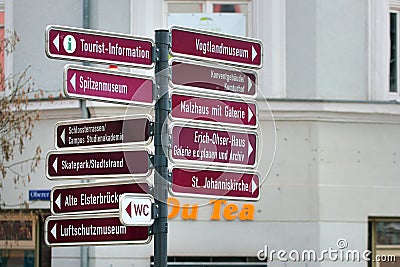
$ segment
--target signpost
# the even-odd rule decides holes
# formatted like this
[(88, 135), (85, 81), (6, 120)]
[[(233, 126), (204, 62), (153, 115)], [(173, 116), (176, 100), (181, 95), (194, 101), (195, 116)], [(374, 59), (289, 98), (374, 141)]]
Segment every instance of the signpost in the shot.
[(134, 143), (145, 144), (149, 143), (154, 132), (154, 123), (150, 121), (150, 116), (125, 116), (123, 117), (114, 117), (90, 119), (79, 120), (58, 122), (55, 128), (55, 140), (56, 148), (74, 148), (90, 146), (119, 145), (126, 145)]
[(223, 164), (245, 166), (243, 167), (255, 166), (256, 162), (257, 146), (257, 137), (255, 133), (249, 133), (226, 130), (216, 130), (205, 128), (182, 126), (177, 125), (172, 127), (172, 148), (170, 154), (171, 161), (189, 161), (194, 164), (203, 163)]
[(171, 114), (172, 118), (183, 119), (189, 119), (199, 121), (231, 124), (237, 126), (257, 127), (257, 107), (254, 101), (232, 101), (221, 98), (218, 99), (214, 98), (177, 93), (171, 93), (171, 101), (172, 105)]
[(152, 51), (154, 44), (151, 39), (131, 35), (99, 31), (53, 25), (46, 28), (46, 53), (48, 57), (53, 58), (80, 61), (89, 61), (104, 64), (121, 65), (131, 67), (152, 68), (154, 65), (152, 58)]
[(153, 104), (153, 87), (154, 82), (151, 77), (137, 75), (127, 72), (120, 72), (112, 70), (103, 69), (83, 66), (66, 65), (64, 73), (64, 91), (66, 96), (78, 98), (124, 104), (149, 105)]
[(64, 185), (54, 187), (51, 192), (51, 210), (52, 214), (70, 214), (95, 213), (116, 212), (119, 208), (119, 199), (122, 194), (127, 193), (133, 193), (146, 194), (150, 191), (148, 182), (133, 183), (130, 181), (126, 181), (122, 183), (102, 183), (98, 184), (94, 183), (86, 184)]
[(262, 68), (262, 44), (259, 40), (224, 34), (181, 27), (171, 27), (170, 31), (172, 36), (171, 52), (173, 56), (188, 57), (203, 60), (216, 61), (243, 67), (245, 66), (251, 68)]
[(189, 90), (195, 90), (201, 92), (209, 90), (236, 95), (247, 96), (256, 96), (257, 75), (256, 72), (245, 70), (241, 71), (237, 69), (230, 68), (226, 66), (213, 64), (199, 63), (194, 61), (182, 60), (173, 58), (171, 61), (171, 87)]
[[(169, 52), (174, 56), (254, 69), (262, 68), (263, 48), (260, 40), (179, 27), (155, 30), (155, 43), (151, 39), (128, 35), (59, 26), (47, 26), (46, 31), (46, 55), (52, 58), (145, 68), (155, 67), (155, 78), (91, 67), (67, 65), (64, 72), (64, 89), (66, 96), (75, 98), (154, 107), (155, 119), (152, 123), (149, 116), (99, 119), (62, 122), (56, 125), (55, 135), (57, 151), (49, 151), (46, 160), (46, 174), (49, 179), (129, 178), (146, 177), (151, 173), (150, 165), (155, 166), (154, 187), (150, 196), (149, 183), (136, 181), (114, 183), (67, 185), (55, 187), (51, 193), (51, 210), (53, 214), (68, 214), (64, 216), (49, 216), (45, 223), (45, 242), (51, 246), (76, 245), (147, 244), (154, 234), (154, 263), (156, 267), (167, 266), (167, 243), (168, 221), (167, 192), (171, 178), (166, 153), (167, 141), (172, 134), (172, 145), (169, 151), (169, 159), (174, 162), (203, 166), (201, 170), (194, 167), (181, 168), (177, 165), (173, 167), (171, 192), (178, 196), (214, 197), (241, 200), (259, 200), (260, 175), (243, 169), (257, 166), (257, 137), (256, 133), (258, 110), (255, 100), (242, 100), (237, 97), (251, 98), (256, 95), (257, 76), (254, 71), (233, 69), (220, 64), (216, 66), (177, 58), (172, 60), (172, 77), (169, 77)], [(178, 120), (190, 120), (202, 123), (214, 122), (214, 128), (197, 125), (182, 126), (178, 124), (168, 127), (168, 116)], [(154, 136), (154, 155), (150, 155), (148, 150), (142, 147), (130, 148), (117, 145), (147, 145), (151, 140), (150, 136)], [(168, 88), (169, 82), (174, 88), (193, 90), (201, 93), (173, 92), (169, 98)], [(229, 172), (217, 168), (205, 169), (205, 164), (218, 166), (229, 166)], [(65, 148), (85, 148), (95, 146), (102, 149), (78, 150), (69, 150)], [(221, 128), (217, 123), (241, 128), (233, 130)], [(210, 92), (229, 95), (209, 97)]]
[(130, 193), (126, 193), (120, 196), (119, 209), (120, 220), (123, 225), (130, 226), (151, 226), (154, 222), (152, 209), (153, 210), (154, 199), (152, 195), (146, 194), (147, 195), (140, 194)]
[(88, 152), (81, 150), (55, 151), (51, 151), (47, 154), (46, 163), (46, 174), (49, 179), (76, 178), (77, 179), (100, 178), (125, 178), (135, 176), (147, 177), (150, 173), (149, 154), (147, 150), (119, 149), (109, 149), (95, 150), (93, 149)]
[(256, 201), (260, 199), (259, 190), (260, 181), (258, 173), (249, 173), (236, 171), (208, 170), (189, 168), (172, 168), (172, 180), (171, 193), (178, 196), (212, 198), (220, 198), (236, 200), (247, 200)]
[(145, 226), (134, 226), (128, 227), (121, 224), (118, 217), (118, 214), (104, 214), (102, 215), (78, 216), (51, 216), (46, 219), (45, 224), (45, 241), (47, 245), (52, 246), (83, 245), (101, 245), (124, 244), (145, 244), (151, 241), (151, 237), (149, 227)]

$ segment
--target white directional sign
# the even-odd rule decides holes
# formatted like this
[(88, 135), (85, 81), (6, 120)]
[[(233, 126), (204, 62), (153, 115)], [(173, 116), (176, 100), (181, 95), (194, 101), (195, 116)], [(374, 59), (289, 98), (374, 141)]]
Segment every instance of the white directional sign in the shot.
[(120, 196), (119, 206), (119, 210), (120, 220), (123, 225), (130, 226), (149, 226), (153, 224), (154, 220), (152, 214), (152, 204), (154, 203), (154, 199), (151, 195), (147, 195), (134, 193), (125, 193)]

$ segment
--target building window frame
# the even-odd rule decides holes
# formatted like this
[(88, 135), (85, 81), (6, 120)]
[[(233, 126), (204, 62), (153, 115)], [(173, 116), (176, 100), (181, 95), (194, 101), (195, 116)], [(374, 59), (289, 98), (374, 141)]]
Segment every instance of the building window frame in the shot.
[(388, 31), (389, 41), (389, 53), (388, 57), (389, 61), (388, 63), (389, 67), (388, 72), (388, 85), (386, 94), (388, 99), (400, 99), (400, 0), (390, 0), (389, 5), (388, 21), (389, 27)]
[(234, 4), (237, 5), (247, 5), (247, 12), (245, 13), (246, 19), (246, 36), (252, 36), (253, 27), (252, 26), (252, 0), (227, 0), (223, 1), (213, 0), (189, 0), (191, 1), (185, 0), (164, 0), (164, 8), (163, 16), (164, 14), (163, 22), (168, 25), (167, 19), (168, 21), (169, 7), (167, 7), (171, 4), (198, 4), (202, 5), (202, 12), (187, 12), (190, 13), (218, 13), (213, 11), (214, 5)]

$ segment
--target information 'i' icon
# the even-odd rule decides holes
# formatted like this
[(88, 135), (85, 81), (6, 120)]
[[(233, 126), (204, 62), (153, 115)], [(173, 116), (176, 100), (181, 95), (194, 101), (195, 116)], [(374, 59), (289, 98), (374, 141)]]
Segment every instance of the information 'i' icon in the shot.
[(76, 47), (76, 42), (75, 38), (71, 35), (66, 35), (63, 41), (63, 45), (64, 49), (67, 53), (73, 53), (75, 51)]

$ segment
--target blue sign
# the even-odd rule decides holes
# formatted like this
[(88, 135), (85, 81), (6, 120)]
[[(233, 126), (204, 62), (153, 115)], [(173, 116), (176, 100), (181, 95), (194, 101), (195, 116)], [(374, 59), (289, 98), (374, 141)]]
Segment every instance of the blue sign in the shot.
[(36, 200), (45, 201), (50, 201), (50, 194), (51, 190), (29, 190), (29, 201), (38, 201)]

